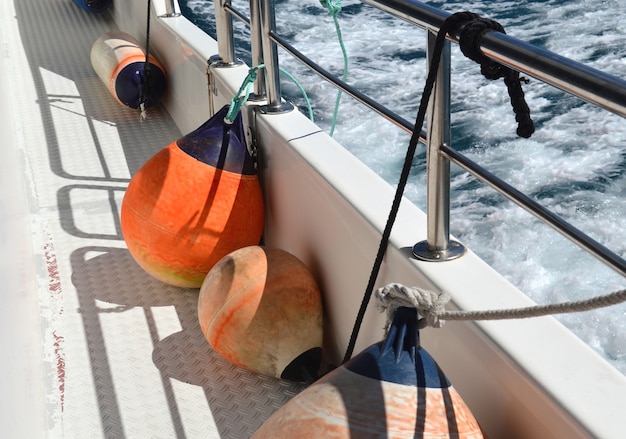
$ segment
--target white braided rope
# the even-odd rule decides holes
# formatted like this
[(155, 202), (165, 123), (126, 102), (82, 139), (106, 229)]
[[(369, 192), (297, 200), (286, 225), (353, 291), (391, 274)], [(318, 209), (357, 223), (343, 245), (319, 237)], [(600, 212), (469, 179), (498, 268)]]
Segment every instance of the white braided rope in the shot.
[(449, 302), (450, 298), (448, 294), (444, 292), (436, 292), (415, 287), (408, 287), (396, 283), (392, 283), (375, 291), (377, 307), (381, 312), (387, 311), (387, 324), (385, 329), (387, 329), (392, 320), (396, 309), (400, 307), (408, 307), (417, 309), (420, 316), (422, 316), (418, 323), (419, 329), (429, 326), (440, 328), (445, 322), (439, 319), (439, 315), (445, 312), (445, 305)]
[(450, 298), (446, 292), (435, 292), (415, 287), (409, 287), (396, 283), (392, 283), (375, 291), (378, 310), (387, 312), (387, 329), (398, 307), (411, 307), (417, 309), (421, 318), (417, 324), (420, 329), (429, 326), (439, 328), (445, 323), (444, 319), (451, 320), (491, 320), (514, 319), (544, 316), (554, 314), (577, 312), (581, 312), (626, 302), (626, 289), (584, 300), (542, 305), (511, 309), (499, 309), (479, 311), (445, 311), (445, 305), (449, 302)]

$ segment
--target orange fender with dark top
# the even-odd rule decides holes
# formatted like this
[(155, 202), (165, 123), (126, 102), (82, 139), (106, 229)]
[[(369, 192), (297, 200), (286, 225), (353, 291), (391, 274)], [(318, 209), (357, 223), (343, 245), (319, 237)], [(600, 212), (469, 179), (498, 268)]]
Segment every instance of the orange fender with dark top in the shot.
[(122, 232), (131, 255), (144, 270), (161, 281), (176, 286), (199, 288), (208, 272), (223, 257), (234, 250), (259, 243), (263, 231), (264, 219), (263, 196), (254, 164), (244, 142), (240, 115), (231, 128), (225, 125), (223, 121), (227, 108), (225, 107), (195, 131), (174, 142), (159, 152), (141, 167), (131, 180), (122, 203), (121, 216)]
[(396, 316), (385, 341), (373, 345), (342, 366), (329, 373), (292, 399), (269, 418), (254, 435), (252, 439), (287, 438), (319, 438), (332, 439), (369, 438), (480, 439), (484, 437), (477, 422), (467, 406), (430, 355), (418, 344), (416, 309), (400, 308), (396, 312)]

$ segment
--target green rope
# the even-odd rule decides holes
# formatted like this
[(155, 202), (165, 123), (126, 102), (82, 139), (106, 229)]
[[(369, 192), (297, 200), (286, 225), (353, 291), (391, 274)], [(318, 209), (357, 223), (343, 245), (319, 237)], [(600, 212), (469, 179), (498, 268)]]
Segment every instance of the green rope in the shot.
[(232, 125), (241, 108), (248, 99), (252, 89), (253, 84), (257, 77), (257, 71), (260, 69), (265, 67), (263, 63), (250, 69), (249, 70), (248, 74), (244, 80), (236, 95), (232, 98), (229, 109), (225, 118), (228, 123)]
[(280, 71), (284, 74), (291, 80), (294, 82), (294, 83), (298, 88), (302, 94), (308, 109), (309, 119), (313, 122), (315, 122), (311, 103), (307, 94), (305, 90), (302, 86), (293, 75), (292, 75), (287, 71), (281, 68), (280, 67)]
[[(230, 106), (226, 116), (225, 117), (225, 121), (230, 124), (233, 124), (235, 119), (241, 108), (247, 101), (252, 90), (253, 84), (257, 77), (257, 71), (265, 67), (264, 63), (257, 66), (250, 68), (248, 74), (236, 94), (231, 100)], [(313, 112), (311, 104), (307, 94), (305, 90), (295, 77), (285, 70), (281, 68), (280, 71), (286, 75), (290, 79), (291, 79), (301, 92), (306, 103), (310, 119), (314, 122)]]
[[(348, 55), (344, 43), (337, 15), (341, 10), (341, 4), (343, 0), (338, 0), (334, 3), (330, 0), (319, 0), (322, 6), (328, 9), (330, 15), (333, 19), (339, 43), (342, 51), (344, 63), (344, 67), (342, 79), (345, 82), (348, 76)], [(337, 94), (333, 115), (333, 119), (330, 131), (330, 136), (333, 136), (337, 121), (338, 115), (338, 111), (342, 94), (340, 89)]]

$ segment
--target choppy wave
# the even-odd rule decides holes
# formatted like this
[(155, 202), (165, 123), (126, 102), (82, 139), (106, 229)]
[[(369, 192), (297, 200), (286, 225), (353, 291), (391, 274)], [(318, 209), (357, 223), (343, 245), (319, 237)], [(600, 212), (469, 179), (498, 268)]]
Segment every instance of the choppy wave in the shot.
[[(453, 47), (452, 146), (527, 193), (617, 253), (626, 256), (626, 122), (619, 118), (535, 81), (525, 86), (527, 100), (537, 125), (537, 132), (528, 140), (515, 137), (515, 123), (503, 83), (484, 80), (476, 64), (464, 58), (458, 49)], [(453, 168), (451, 232), (538, 303), (586, 298), (624, 288), (624, 279), (527, 214), (458, 169)], [(510, 35), (617, 76), (626, 77), (626, 33), (621, 25), (626, 12), (626, 3), (620, 0), (539, 0), (486, 2), (445, 0), (426, 3), (450, 12), (469, 10), (499, 21)], [(345, 1), (339, 18), (350, 61), (350, 83), (412, 121), (414, 117), (425, 78), (425, 32), (355, 0)], [(395, 186), (409, 135), (343, 96), (335, 138), (389, 182)], [(340, 77), (344, 65), (332, 20), (317, 1), (276, 0), (278, 33), (288, 37), (298, 49)], [(598, 311), (557, 317), (571, 330), (626, 374), (626, 304)], [(290, 58), (281, 56), (282, 66), (298, 77), (312, 98), (316, 122), (325, 129), (330, 126), (336, 91)], [(425, 205), (425, 151), (419, 150), (414, 163), (414, 175), (405, 194), (423, 209)], [(198, 0), (182, 1), (186, 14), (211, 34), (212, 6)], [(298, 90), (285, 81), (283, 92), (292, 100), (300, 100)], [(247, 30), (239, 24), (236, 29), (240, 40), (247, 39)], [(234, 0), (232, 5), (245, 11), (248, 2)], [(245, 43), (239, 50), (243, 58), (249, 57)]]

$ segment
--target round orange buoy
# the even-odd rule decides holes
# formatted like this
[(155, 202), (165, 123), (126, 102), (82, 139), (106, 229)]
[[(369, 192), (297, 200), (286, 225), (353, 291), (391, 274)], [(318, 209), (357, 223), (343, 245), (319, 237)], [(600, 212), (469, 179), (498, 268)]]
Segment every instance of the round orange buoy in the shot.
[(305, 265), (293, 255), (282, 250), (257, 246), (250, 246), (233, 252), (225, 257), (210, 271), (201, 287), (198, 305), (199, 322), (205, 337), (216, 352), (235, 364), (261, 374), (297, 381), (314, 381), (320, 366), (322, 348), (322, 307), (320, 293), (315, 280)]
[(309, 438), (342, 439), (366, 437), (398, 438), (435, 438), (476, 439), (483, 438), (479, 425), (464, 402), (432, 358), (425, 350), (417, 346), (416, 309), (400, 308), (385, 341), (372, 346), (344, 365), (331, 372), (299, 394), (271, 416), (254, 435), (252, 439), (281, 438)]
[(144, 164), (132, 178), (124, 197), (121, 210), (122, 232), (131, 255), (144, 270), (161, 281), (176, 286), (199, 288), (208, 272), (223, 257), (234, 250), (259, 243), (263, 231), (264, 211), (261, 188), (252, 159), (243, 141), (243, 127), (240, 114), (230, 129), (223, 121), (228, 108), (224, 107), (200, 128), (167, 146)]
[(159, 102), (164, 94), (166, 87), (166, 76), (163, 68), (157, 60), (151, 55), (149, 56), (148, 73), (146, 69), (146, 54), (137, 41), (127, 33), (117, 31), (104, 34), (94, 42), (90, 53), (91, 63), (96, 73), (116, 100), (123, 105), (135, 109), (140, 108), (143, 93), (144, 107), (148, 108)]

